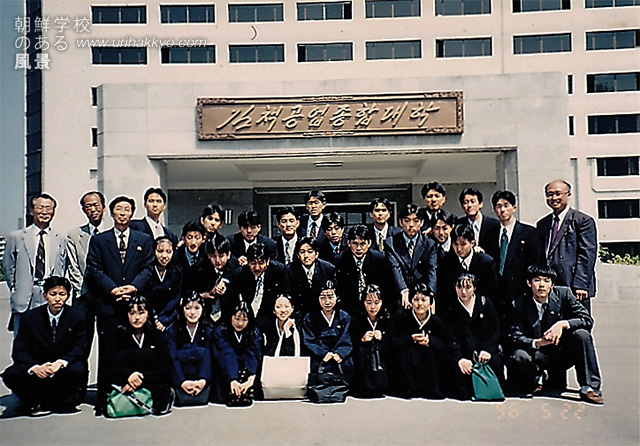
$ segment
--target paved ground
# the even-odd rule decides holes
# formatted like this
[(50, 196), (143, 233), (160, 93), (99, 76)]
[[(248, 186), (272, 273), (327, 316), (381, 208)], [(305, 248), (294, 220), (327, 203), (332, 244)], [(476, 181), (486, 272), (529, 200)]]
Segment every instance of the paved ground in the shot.
[[(437, 402), (417, 400), (407, 401), (389, 398), (369, 401), (350, 399), (344, 404), (321, 406), (300, 402), (260, 402), (247, 409), (229, 409), (220, 406), (192, 409), (175, 409), (168, 417), (116, 420), (95, 418), (91, 406), (81, 405), (81, 412), (73, 415), (54, 415), (37, 419), (24, 417), (0, 420), (0, 445), (109, 445), (152, 444), (156, 445), (213, 444), (279, 445), (284, 444), (307, 445), (344, 444), (382, 445), (399, 444), (407, 445), (468, 444), (548, 445), (563, 444), (590, 445), (640, 445), (639, 409), (640, 389), (640, 299), (616, 301), (608, 301), (599, 298), (595, 305), (595, 336), (603, 375), (605, 406), (598, 407), (578, 402), (576, 394), (567, 393), (561, 398), (511, 399), (499, 404), (446, 401)], [(0, 371), (9, 364), (11, 335), (4, 330), (8, 316), (8, 305), (4, 284), (0, 286)], [(0, 409), (10, 410), (15, 403), (14, 397), (0, 384)], [(574, 378), (570, 372), (570, 384), (577, 389)]]

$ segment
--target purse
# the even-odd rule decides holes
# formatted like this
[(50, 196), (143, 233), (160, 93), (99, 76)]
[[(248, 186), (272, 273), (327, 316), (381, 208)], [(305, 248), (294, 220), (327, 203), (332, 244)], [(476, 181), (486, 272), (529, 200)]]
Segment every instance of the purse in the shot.
[(261, 379), (263, 389), (264, 399), (304, 399), (307, 384), (307, 380), (310, 370), (310, 357), (300, 357), (300, 336), (297, 329), (293, 332), (294, 340), (294, 357), (284, 357), (280, 356), (281, 348), (284, 335), (281, 335), (273, 357), (267, 356), (263, 357), (263, 361)]
[(386, 367), (382, 353), (380, 341), (374, 339), (371, 341), (371, 346), (367, 354), (363, 367), (361, 380), (362, 380), (361, 386), (369, 392), (384, 392), (388, 390), (389, 386), (389, 381), (387, 367)]
[(472, 400), (477, 401), (502, 401), (505, 399), (504, 394), (497, 377), (491, 368), (488, 363), (480, 363), (478, 360), (478, 355), (475, 351), (473, 357), (472, 375), (473, 395)]
[(124, 394), (119, 386), (113, 385), (114, 390), (109, 393), (107, 397), (107, 405), (106, 416), (110, 418), (117, 418), (148, 415), (153, 412), (153, 401), (151, 393), (147, 388), (140, 388), (131, 393)]
[(341, 365), (338, 364), (339, 373), (325, 371), (325, 365), (323, 362), (319, 367), (317, 372), (310, 373), (308, 379), (307, 395), (310, 401), (316, 403), (329, 403), (344, 402), (349, 389), (349, 384), (343, 373)]

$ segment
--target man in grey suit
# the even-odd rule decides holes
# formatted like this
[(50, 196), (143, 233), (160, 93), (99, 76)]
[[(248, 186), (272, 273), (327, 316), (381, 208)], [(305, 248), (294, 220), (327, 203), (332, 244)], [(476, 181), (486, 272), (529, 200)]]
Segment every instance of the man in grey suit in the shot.
[(52, 229), (50, 225), (55, 213), (57, 202), (50, 194), (42, 193), (31, 200), (31, 214), (33, 218), (33, 224), (24, 229), (15, 231), (9, 235), (5, 248), (4, 265), (9, 289), (14, 333), (14, 338), (17, 334), (21, 315), (28, 310), (45, 304), (42, 287), (45, 278), (51, 275), (64, 276), (66, 265), (66, 238)]
[(68, 277), (72, 286), (73, 304), (84, 311), (86, 317), (87, 355), (89, 354), (94, 334), (95, 318), (95, 310), (94, 297), (89, 292), (88, 285), (85, 280), (86, 260), (90, 239), (99, 233), (104, 232), (105, 228), (102, 225), (106, 206), (105, 197), (100, 191), (88, 191), (80, 198), (80, 205), (88, 220), (86, 224), (71, 230), (67, 235), (68, 265)]
[(547, 264), (556, 271), (558, 278), (558, 285), (570, 287), (578, 300), (590, 311), (590, 298), (595, 297), (596, 291), (595, 265), (597, 256), (597, 234), (595, 221), (592, 217), (568, 206), (571, 193), (571, 184), (561, 179), (548, 183), (545, 187), (546, 202), (553, 212), (537, 222), (536, 228), (543, 247), (545, 251)]

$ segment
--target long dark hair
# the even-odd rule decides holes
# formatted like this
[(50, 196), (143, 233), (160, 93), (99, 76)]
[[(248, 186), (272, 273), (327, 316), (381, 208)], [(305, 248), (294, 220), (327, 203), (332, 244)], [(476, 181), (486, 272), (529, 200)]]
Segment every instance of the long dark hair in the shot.
[[(140, 309), (146, 310), (148, 315), (147, 320), (141, 329), (145, 332), (156, 329), (153, 321), (154, 319), (153, 312), (151, 307), (146, 297), (140, 295), (136, 295), (129, 299), (126, 305), (126, 315), (136, 306)], [(127, 319), (124, 325), (120, 325), (119, 328), (122, 331), (126, 331), (132, 333), (134, 330), (129, 321), (127, 315)]]
[(246, 348), (249, 345), (254, 342), (256, 327), (255, 319), (252, 308), (244, 301), (240, 301), (237, 305), (235, 305), (232, 311), (228, 312), (224, 319), (222, 331), (225, 337), (226, 336), (231, 342), (233, 346), (236, 342), (236, 337), (232, 334), (236, 331), (232, 325), (231, 320), (238, 312), (245, 314), (247, 316), (248, 322), (246, 326), (242, 331), (242, 337), (240, 343), (240, 347)]
[(379, 286), (375, 284), (371, 284), (366, 286), (362, 292), (362, 296), (361, 307), (359, 311), (362, 316), (368, 318), (368, 315), (364, 306), (364, 302), (368, 294), (372, 294), (376, 295), (382, 302), (381, 308), (376, 316), (376, 322), (385, 319), (389, 319), (390, 315), (383, 298), (381, 290)]
[(176, 246), (174, 242), (171, 238), (166, 235), (162, 235), (154, 239), (153, 244), (154, 259), (153, 262), (154, 266), (157, 265), (157, 259), (155, 255), (155, 252), (158, 245), (163, 242), (168, 242), (171, 244), (173, 253), (171, 259), (166, 268), (168, 270), (179, 268), (176, 252)]

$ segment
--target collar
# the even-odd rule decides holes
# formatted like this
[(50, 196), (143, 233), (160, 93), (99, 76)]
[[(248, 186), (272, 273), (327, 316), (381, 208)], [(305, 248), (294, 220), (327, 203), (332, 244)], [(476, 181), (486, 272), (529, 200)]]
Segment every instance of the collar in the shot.
[(128, 226), (127, 229), (125, 231), (121, 231), (118, 229), (114, 227), (114, 233), (116, 237), (116, 238), (119, 242), (120, 235), (123, 234), (125, 238), (125, 242), (129, 240), (130, 233), (130, 229)]
[(96, 229), (100, 232), (99, 233), (104, 231), (103, 225), (102, 221), (98, 226), (95, 226), (89, 222), (87, 223), (87, 227), (89, 235), (93, 235)]
[(445, 252), (449, 252), (451, 248), (451, 237), (448, 237), (446, 241), (440, 245)]
[(56, 325), (59, 326), (59, 323), (60, 317), (64, 311), (64, 305), (60, 312), (56, 315), (53, 315), (48, 307), (47, 308), (47, 313), (49, 318), (49, 322), (51, 326), (52, 325), (52, 321), (55, 320), (56, 320)]
[(459, 297), (457, 299), (460, 304), (465, 311), (469, 314), (469, 317), (472, 317), (475, 306), (476, 299), (476, 295), (474, 294), (471, 299), (470, 305), (470, 309), (461, 301)]
[(322, 230), (321, 225), (323, 217), (323, 213), (321, 213), (318, 218), (317, 220), (313, 220), (310, 214), (309, 217), (307, 228), (307, 232), (310, 229), (312, 224), (315, 223), (317, 226), (317, 230), (318, 232)]
[(247, 249), (252, 245), (256, 243), (257, 241), (258, 236), (256, 236), (256, 237), (252, 242), (248, 242), (247, 240), (243, 238), (243, 242), (245, 247), (245, 252), (249, 250)]
[(49, 235), (51, 231), (51, 226), (49, 226), (43, 229), (41, 229), (34, 224), (32, 224), (26, 229), (36, 235), (37, 237), (40, 232), (40, 231), (44, 231), (47, 234), (45, 235)]
[(190, 342), (193, 343), (197, 332), (199, 327), (199, 321), (198, 321), (192, 334), (187, 324), (187, 331), (189, 335), (190, 339)]
[(304, 271), (307, 276), (310, 274), (313, 275), (315, 272), (316, 261), (311, 265), (312, 266), (308, 268), (304, 265), (302, 265)]
[(413, 238), (409, 238), (405, 232), (403, 230), (403, 233), (402, 233), (406, 246), (408, 246), (409, 242), (412, 241), (414, 242), (414, 249), (416, 245), (417, 246), (418, 239), (419, 237), (419, 233), (414, 236)]
[(483, 215), (481, 211), (479, 211), (478, 214), (478, 216), (476, 220), (472, 222), (471, 221), (472, 225), (476, 226), (479, 228), (481, 227), (483, 219)]
[(139, 341), (138, 340), (135, 334), (132, 334), (132, 337), (134, 341), (138, 346), (141, 349), (143, 347), (145, 336), (144, 332), (143, 332)]
[(463, 259), (459, 258), (461, 265), (466, 266), (467, 271), (469, 268), (470, 270), (470, 266), (474, 253), (474, 249), (472, 249), (470, 253), (467, 257)]
[(412, 315), (418, 324), (419, 325), (419, 329), (423, 330), (423, 328), (427, 323), (430, 319), (431, 315), (431, 310), (429, 309), (427, 313), (427, 315), (426, 319), (422, 322), (420, 321), (413, 310), (411, 312)]
[[(559, 215), (558, 213), (559, 221), (559, 227), (561, 227), (565, 218), (566, 218), (568, 211), (571, 209), (568, 205)], [(555, 214), (552, 213), (552, 216), (551, 231), (553, 227), (553, 221)]]
[(334, 318), (335, 318), (336, 312), (335, 307), (330, 318), (328, 318), (323, 310), (320, 310), (322, 316), (328, 324), (330, 328), (333, 324)]
[(169, 268), (165, 268), (165, 269), (162, 273), (162, 275), (159, 271), (156, 264), (155, 266), (154, 264), (154, 269), (160, 281), (160, 282), (164, 282), (164, 280), (166, 276), (167, 270)]
[(510, 241), (515, 227), (516, 219), (514, 218), (509, 225), (505, 226), (501, 223), (500, 224), (499, 240), (501, 239), (503, 231), (505, 228), (507, 231), (507, 236), (509, 241)]
[(375, 224), (373, 227), (376, 235), (376, 243), (381, 233), (384, 239), (385, 238), (386, 238), (388, 233), (389, 227), (389, 225), (386, 221), (385, 224), (383, 228), (381, 229), (376, 228)]

